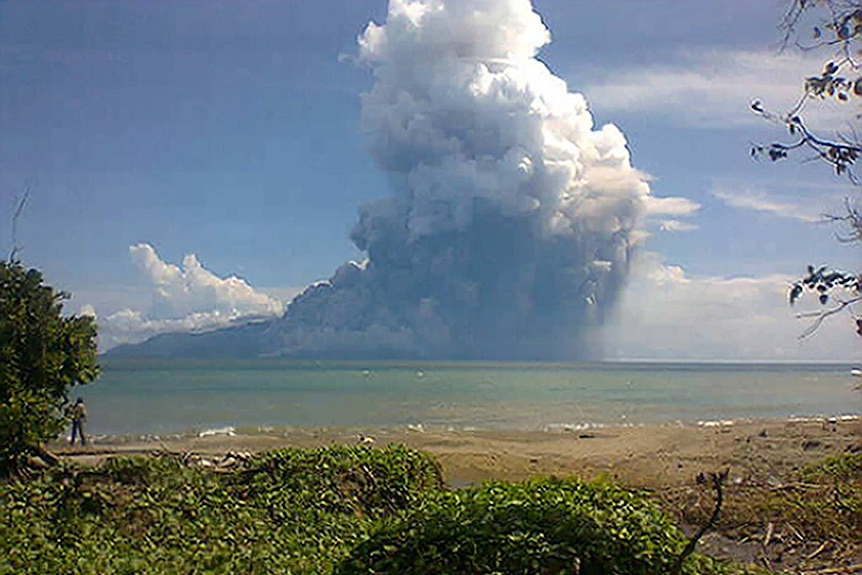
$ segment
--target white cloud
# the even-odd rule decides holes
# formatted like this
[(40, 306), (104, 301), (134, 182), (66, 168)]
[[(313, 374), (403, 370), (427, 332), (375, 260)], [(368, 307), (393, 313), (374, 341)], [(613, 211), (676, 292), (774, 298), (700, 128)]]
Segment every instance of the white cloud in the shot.
[[(648, 196), (645, 201), (646, 220), (645, 224), (647, 228), (657, 228), (663, 232), (687, 232), (697, 230), (698, 226), (692, 223), (681, 221), (676, 218), (694, 215), (701, 208), (700, 204), (684, 197), (662, 197)], [(672, 218), (664, 218), (660, 216), (675, 216)]]
[(97, 319), (97, 314), (94, 307), (89, 304), (84, 304), (80, 309), (78, 315), (83, 316), (89, 316)]
[(684, 197), (661, 197), (649, 196), (646, 200), (646, 212), (648, 216), (661, 216), (665, 215), (672, 216), (684, 216), (693, 214), (699, 210), (700, 204)]
[(172, 332), (199, 332), (226, 327), (232, 324), (250, 319), (249, 317), (225, 315), (218, 311), (193, 313), (180, 318), (156, 320), (148, 317), (142, 312), (126, 308), (109, 315), (98, 321), (99, 328), (100, 346), (105, 349), (124, 343), (137, 343), (157, 334)]
[(668, 219), (659, 221), (659, 230), (666, 232), (687, 232), (697, 230), (698, 226), (694, 224), (673, 219)]
[[(205, 268), (192, 253), (183, 257), (182, 267), (163, 262), (150, 244), (138, 244), (129, 248), (131, 258), (145, 279), (151, 300), (148, 309), (143, 310), (126, 307), (99, 317), (100, 345), (104, 350), (121, 343), (134, 343), (156, 334), (171, 331), (204, 331), (259, 317), (269, 317), (281, 315), (284, 309), (282, 301), (253, 288), (244, 280), (235, 276), (221, 278)], [(94, 305), (86, 304), (81, 307), (81, 313), (97, 316)], [(270, 290), (279, 295), (292, 295), (296, 290)]]
[(753, 190), (731, 191), (727, 189), (717, 189), (712, 192), (712, 195), (730, 207), (761, 212), (769, 213), (779, 217), (796, 220), (808, 223), (822, 222), (824, 218), (812, 209), (796, 203), (777, 200), (766, 193)]
[[(764, 120), (749, 110), (753, 100), (760, 100), (768, 111), (779, 114), (792, 108), (801, 96), (804, 78), (818, 73), (823, 64), (823, 54), (786, 52), (780, 54), (768, 51), (736, 51), (726, 50), (682, 55), (677, 63), (645, 68), (615, 71), (603, 70), (599, 79), (584, 90), (589, 98), (600, 105), (602, 112), (624, 111), (657, 114), (676, 124), (714, 128), (732, 128), (744, 125), (762, 124)], [(847, 105), (829, 101), (819, 102), (808, 109), (807, 116), (813, 127), (824, 129), (841, 129), (847, 127)]]
[(777, 275), (754, 277), (689, 277), (682, 268), (664, 263), (658, 254), (646, 253), (636, 261), (632, 280), (623, 297), (617, 316), (605, 330), (608, 359), (786, 360), (852, 360), (858, 357), (860, 342), (848, 314), (839, 315), (824, 323), (814, 336), (803, 340), (798, 338), (810, 323), (795, 316), (801, 310), (788, 306), (788, 287), (794, 278)]

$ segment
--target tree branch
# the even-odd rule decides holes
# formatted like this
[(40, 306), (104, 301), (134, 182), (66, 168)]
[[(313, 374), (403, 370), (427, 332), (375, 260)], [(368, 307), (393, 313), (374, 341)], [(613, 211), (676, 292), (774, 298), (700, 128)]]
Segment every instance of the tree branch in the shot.
[(714, 509), (710, 517), (704, 525), (700, 527), (696, 533), (691, 537), (686, 546), (677, 558), (676, 562), (670, 571), (671, 575), (681, 575), (683, 566), (685, 559), (693, 553), (699, 540), (711, 529), (712, 529), (718, 520), (723, 502), (723, 484), (727, 480), (729, 473), (729, 469), (716, 473), (714, 472), (710, 473), (711, 483), (716, 494), (715, 505)]
[[(848, 300), (842, 301), (836, 306), (828, 310), (824, 310), (813, 312), (800, 313), (796, 315), (797, 319), (816, 318), (814, 322), (799, 335), (798, 339), (802, 340), (807, 338), (814, 334), (828, 317), (835, 315), (857, 303), (862, 302), (862, 295), (858, 295)], [(855, 317), (851, 308), (851, 316)]]
[(23, 194), (16, 202), (11, 224), (11, 247), (8, 261), (11, 263), (16, 261), (17, 255), (21, 250), (21, 248), (17, 242), (17, 232), (18, 222), (29, 199), (30, 195), (30, 189), (27, 185)]

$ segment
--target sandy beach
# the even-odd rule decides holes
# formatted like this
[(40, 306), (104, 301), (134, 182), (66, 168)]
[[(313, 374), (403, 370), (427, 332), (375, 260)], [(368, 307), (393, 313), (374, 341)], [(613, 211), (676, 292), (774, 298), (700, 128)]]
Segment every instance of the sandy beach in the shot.
[(801, 468), (822, 458), (859, 448), (862, 426), (860, 419), (839, 420), (802, 420), (710, 423), (688, 426), (674, 425), (601, 428), (536, 432), (504, 431), (452, 431), (415, 428), (349, 429), (291, 429), (251, 435), (214, 434), (201, 437), (177, 437), (156, 439), (98, 438), (85, 448), (57, 442), (49, 447), (64, 457), (84, 463), (93, 463), (113, 455), (140, 455), (164, 450), (212, 457), (232, 452), (258, 452), (289, 447), (313, 448), (322, 446), (363, 444), (377, 446), (400, 444), (433, 454), (441, 464), (446, 482), (455, 487), (493, 479), (515, 481), (542, 475), (593, 477), (605, 474), (632, 486), (669, 487), (690, 483), (698, 473), (728, 468), (739, 482), (758, 477), (765, 481), (779, 481)]

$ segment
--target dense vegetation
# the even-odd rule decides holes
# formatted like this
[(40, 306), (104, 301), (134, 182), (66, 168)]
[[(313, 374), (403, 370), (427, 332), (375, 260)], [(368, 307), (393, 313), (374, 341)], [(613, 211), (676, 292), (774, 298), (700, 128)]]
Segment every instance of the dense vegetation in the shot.
[(42, 274), (36, 269), (26, 269), (18, 262), (0, 261), (0, 477), (19, 467), (28, 456), (44, 454), (41, 444), (59, 435), (66, 421), (64, 409), (68, 401), (67, 393), (72, 386), (93, 381), (98, 374), (96, 359), (96, 327), (93, 317), (63, 316), (62, 301), (69, 296), (44, 284)]
[(519, 484), (494, 483), (457, 492), (441, 492), (425, 499), (419, 507), (377, 529), (338, 570), (338, 574), (397, 573), (403, 575), (510, 573), (558, 573), (656, 575), (668, 573), (683, 547), (680, 533), (667, 517), (641, 497), (606, 484), (587, 484), (572, 480), (537, 480)]
[(0, 573), (65, 574), (146, 573), (325, 573), (368, 533), (377, 520), (415, 504), (424, 491), (441, 486), (436, 462), (421, 454), (401, 448), (382, 450), (334, 448), (314, 451), (289, 450), (274, 452), (251, 460), (242, 470), (220, 473), (203, 468), (186, 466), (180, 457), (116, 458), (94, 468), (61, 467), (33, 480), (12, 482), (2, 487), (2, 517), (0, 521)]
[[(496, 483), (455, 492), (445, 491), (436, 462), (426, 455), (400, 447), (381, 449), (335, 447), (315, 450), (282, 450), (249, 459), (234, 469), (222, 471), (188, 465), (180, 455), (110, 459), (96, 467), (76, 467), (65, 464), (32, 478), (8, 481), (0, 489), (0, 573), (28, 574), (178, 573), (473, 573), (480, 574), (575, 573), (579, 562), (581, 574), (664, 574), (685, 543), (674, 523), (641, 496), (604, 483), (585, 484), (574, 480), (537, 480), (515, 485)], [(736, 572), (701, 557), (690, 557), (684, 571), (687, 575)]]

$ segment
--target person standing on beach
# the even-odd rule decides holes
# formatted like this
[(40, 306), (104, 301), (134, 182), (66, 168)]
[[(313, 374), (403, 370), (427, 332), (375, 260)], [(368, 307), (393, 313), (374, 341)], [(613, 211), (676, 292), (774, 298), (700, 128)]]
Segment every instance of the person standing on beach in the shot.
[(72, 422), (72, 428), (70, 444), (74, 446), (76, 436), (80, 436), (80, 442), (82, 446), (87, 444), (84, 428), (87, 416), (86, 407), (81, 397), (79, 397), (71, 408)]

